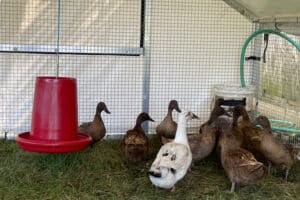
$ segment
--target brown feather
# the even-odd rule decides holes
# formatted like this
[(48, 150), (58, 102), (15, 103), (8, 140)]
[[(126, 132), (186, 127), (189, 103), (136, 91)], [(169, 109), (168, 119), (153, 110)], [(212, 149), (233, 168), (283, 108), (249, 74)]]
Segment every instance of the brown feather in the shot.
[(177, 123), (173, 120), (172, 116), (172, 112), (174, 109), (178, 111), (179, 112), (181, 112), (180, 108), (179, 110), (178, 102), (175, 100), (171, 100), (169, 103), (168, 110), (167, 114), (160, 124), (157, 126), (156, 131), (156, 132), (158, 136), (161, 140), (161, 143), (164, 144), (173, 140), (174, 139), (177, 128)]
[(146, 159), (149, 149), (149, 140), (144, 131), (141, 125), (144, 121), (148, 120), (153, 121), (150, 116), (146, 113), (142, 113), (138, 115), (135, 126), (133, 129), (127, 131), (122, 141), (122, 143), (124, 154), (127, 160), (130, 161), (137, 162)]
[[(243, 117), (242, 120), (241, 127), (243, 131), (245, 140), (245, 147), (249, 150), (255, 155), (257, 159), (267, 160), (279, 168), (283, 170), (290, 170), (295, 163), (297, 158), (297, 152), (292, 145), (286, 143), (278, 140), (274, 138), (272, 134), (270, 134), (271, 127), (267, 127), (267, 129), (263, 129), (255, 127), (253, 123), (251, 124), (248, 116), (246, 111), (244, 107), (239, 107), (240, 111)], [(267, 123), (262, 124), (264, 125), (271, 126)]]
[(195, 162), (201, 160), (211, 154), (211, 153), (214, 149), (216, 144), (217, 133), (218, 131), (216, 127), (211, 127), (211, 124), (220, 116), (224, 114), (225, 114), (225, 110), (220, 106), (219, 102), (220, 100), (215, 104), (215, 106), (211, 112), (209, 119), (209, 120), (201, 125), (199, 130), (199, 134), (196, 134), (188, 135), (188, 138), (190, 147), (193, 157), (193, 162)]
[(217, 127), (219, 128), (220, 134), (219, 142), (221, 163), (227, 175), (233, 184), (246, 185), (254, 183), (258, 180), (261, 179), (264, 174), (264, 167), (262, 163), (258, 162), (255, 158), (252, 153), (240, 147), (240, 142), (234, 133), (234, 131), (239, 131), (239, 128), (237, 124), (237, 117), (239, 114), (237, 112), (231, 124), (226, 119), (222, 118), (218, 118), (216, 121)]
[(91, 136), (92, 138), (92, 144), (93, 144), (99, 141), (104, 137), (106, 133), (106, 129), (103, 121), (101, 117), (101, 113), (103, 110), (107, 113), (110, 113), (107, 108), (104, 102), (99, 102), (97, 106), (93, 121), (89, 122), (85, 122), (81, 124), (78, 128), (78, 131), (82, 133), (85, 133)]

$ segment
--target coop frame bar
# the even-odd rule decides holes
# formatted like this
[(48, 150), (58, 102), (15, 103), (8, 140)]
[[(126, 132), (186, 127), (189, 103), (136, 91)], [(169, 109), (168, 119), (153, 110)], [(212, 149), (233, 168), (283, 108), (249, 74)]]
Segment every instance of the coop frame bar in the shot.
[[(142, 111), (148, 113), (149, 113), (150, 90), (150, 77), (151, 57), (151, 25), (152, 5), (152, 0), (146, 0), (142, 3), (143, 17), (143, 22), (144, 26), (142, 27), (141, 28), (143, 35), (143, 40), (140, 45), (142, 45), (144, 50), (143, 69), (143, 79), (142, 100)], [(147, 121), (142, 124), (145, 131), (145, 132), (149, 133), (149, 122)]]
[[(117, 47), (90, 47), (84, 46), (86, 47), (78, 46), (60, 46), (59, 52), (60, 54), (87, 55), (119, 55), (134, 56), (138, 56), (143, 54), (143, 48), (139, 48)], [(0, 44), (0, 53), (19, 53), (40, 54), (56, 54), (57, 52), (57, 46), (55, 45), (20, 45), (4, 44)]]
[[(83, 46), (85, 47), (79, 46), (59, 46), (59, 54), (80, 55), (104, 55), (127, 56), (139, 56), (144, 54), (145, 26), (145, 9), (147, 0), (141, 0), (140, 24), (140, 28), (139, 47), (95, 47)], [(58, 54), (58, 47), (55, 45), (40, 45), (8, 44), (0, 44), (0, 53), (16, 53), (39, 54)]]

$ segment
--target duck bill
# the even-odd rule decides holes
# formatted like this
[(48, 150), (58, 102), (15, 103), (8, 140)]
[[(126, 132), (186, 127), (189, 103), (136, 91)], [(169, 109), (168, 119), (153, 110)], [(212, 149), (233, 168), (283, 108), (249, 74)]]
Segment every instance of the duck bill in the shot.
[(195, 119), (200, 119), (198, 116), (193, 113), (192, 112), (192, 117), (190, 118)]
[(154, 122), (155, 122), (150, 116), (148, 120)]
[(179, 108), (178, 103), (175, 107), (175, 110), (180, 113), (181, 113), (181, 109)]
[(232, 116), (228, 111), (225, 111), (224, 115), (229, 117), (233, 117)]
[(112, 114), (111, 113), (107, 108), (105, 105), (104, 111), (108, 114)]
[(215, 128), (217, 128), (215, 121), (213, 122), (207, 126), (209, 127), (207, 128), (212, 128), (210, 129)]

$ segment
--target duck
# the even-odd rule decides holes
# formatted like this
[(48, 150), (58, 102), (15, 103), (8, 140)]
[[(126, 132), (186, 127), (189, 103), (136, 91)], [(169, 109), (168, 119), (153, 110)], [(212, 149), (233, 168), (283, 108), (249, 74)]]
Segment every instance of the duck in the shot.
[[(243, 133), (240, 127), (238, 126), (233, 126), (232, 125), (231, 130), (232, 137), (234, 137), (236, 145), (239, 147), (241, 147), (243, 143), (244, 139)], [(232, 118), (227, 116), (222, 116), (222, 119), (226, 120), (229, 123), (233, 123), (233, 124), (237, 123), (240, 116), (241, 115), (237, 107), (234, 107), (232, 110)], [(220, 144), (221, 137), (223, 137), (224, 136), (220, 134), (219, 139), (219, 141), (216, 148), (216, 152), (219, 157), (220, 159), (221, 157), (221, 142)], [(218, 131), (219, 133), (221, 132), (219, 131)], [(220, 118), (219, 116), (218, 118)]]
[(217, 100), (208, 120), (200, 126), (199, 133), (200, 134), (190, 134), (188, 135), (188, 139), (193, 158), (193, 162), (196, 162), (201, 160), (205, 158), (209, 155), (211, 154), (215, 147), (217, 138), (218, 136), (218, 131), (216, 127), (211, 127), (211, 126), (216, 119), (220, 116), (226, 114), (225, 110), (221, 106), (221, 102), (225, 100), (223, 99), (219, 99)]
[(93, 121), (89, 122), (84, 122), (78, 127), (78, 131), (81, 133), (85, 133), (91, 136), (92, 139), (91, 143), (91, 147), (93, 147), (93, 145), (101, 140), (106, 134), (106, 129), (103, 121), (101, 115), (102, 111), (104, 111), (108, 114), (110, 114), (110, 112), (104, 102), (99, 102), (97, 105), (96, 110)]
[(267, 117), (261, 115), (256, 118), (252, 124), (256, 125), (260, 125), (265, 131), (257, 133), (256, 132), (257, 135), (255, 139), (254, 137), (254, 141), (258, 143), (260, 146), (260, 151), (268, 160), (268, 172), (270, 175), (270, 169), (272, 164), (273, 164), (279, 168), (286, 171), (285, 174), (284, 180), (287, 181), (289, 172), (292, 167), (293, 167), (297, 160), (298, 150), (293, 145), (286, 142), (286, 141), (274, 138), (272, 132), (271, 126), (269, 121)]
[(230, 192), (234, 192), (236, 185), (244, 186), (255, 183), (263, 177), (265, 173), (265, 169), (263, 163), (256, 160), (254, 156), (249, 150), (243, 149), (240, 145), (240, 140), (239, 142), (233, 133), (238, 127), (237, 119), (235, 117), (231, 122), (227, 119), (220, 117), (216, 121), (216, 125), (220, 132), (220, 137), (219, 141), (220, 145), (220, 155), (221, 163), (227, 175), (231, 182), (231, 187)]
[(270, 121), (269, 120), (266, 116), (262, 115), (259, 115), (259, 117), (258, 115), (252, 123), (254, 126), (259, 125), (264, 129), (265, 129), (267, 133), (272, 134), (272, 130)]
[(173, 140), (174, 139), (177, 127), (177, 123), (173, 120), (172, 113), (174, 109), (179, 113), (181, 112), (177, 101), (176, 100), (172, 100), (169, 102), (167, 115), (165, 117), (161, 122), (156, 128), (156, 132), (161, 141), (162, 144), (164, 144)]
[[(239, 127), (241, 128), (243, 136), (243, 148), (247, 149), (248, 150), (254, 155), (257, 160), (261, 162), (270, 166), (270, 164), (267, 159), (263, 154), (261, 148), (261, 144), (259, 140), (255, 139), (256, 138), (263, 134), (264, 130), (260, 128), (255, 126), (251, 121), (247, 111), (246, 110), (244, 106), (240, 105), (239, 105), (234, 108), (240, 113), (241, 119), (239, 122)], [(268, 174), (270, 170), (268, 168)]]
[(153, 163), (152, 164), (150, 169), (148, 173), (149, 178), (153, 185), (165, 189), (171, 189), (172, 193), (176, 191), (175, 184), (180, 180), (186, 175), (187, 171), (190, 167), (192, 160), (192, 153), (190, 149), (187, 136), (186, 125), (188, 120), (193, 119), (200, 118), (190, 111), (184, 111), (179, 113), (178, 120), (178, 126), (176, 131), (174, 140), (163, 145), (160, 149)]
[(154, 120), (150, 117), (148, 113), (144, 112), (141, 112), (137, 117), (135, 125), (133, 129), (128, 130), (123, 138), (122, 142), (123, 150), (126, 160), (130, 162), (137, 162), (145, 160), (147, 156), (149, 149), (149, 140), (141, 124), (146, 121), (150, 121), (154, 122)]

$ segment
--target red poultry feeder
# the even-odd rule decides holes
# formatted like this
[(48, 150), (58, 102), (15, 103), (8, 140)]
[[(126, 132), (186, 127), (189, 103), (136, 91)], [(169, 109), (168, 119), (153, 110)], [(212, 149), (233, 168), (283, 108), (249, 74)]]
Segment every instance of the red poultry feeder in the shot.
[(27, 151), (47, 153), (62, 153), (80, 151), (86, 148), (91, 143), (91, 137), (82, 133), (78, 133), (77, 129), (78, 125), (77, 110), (77, 96), (76, 79), (64, 77), (37, 77), (36, 79), (34, 101), (33, 106), (31, 127), (31, 131), (19, 134), (16, 139), (17, 142), (22, 149)]

